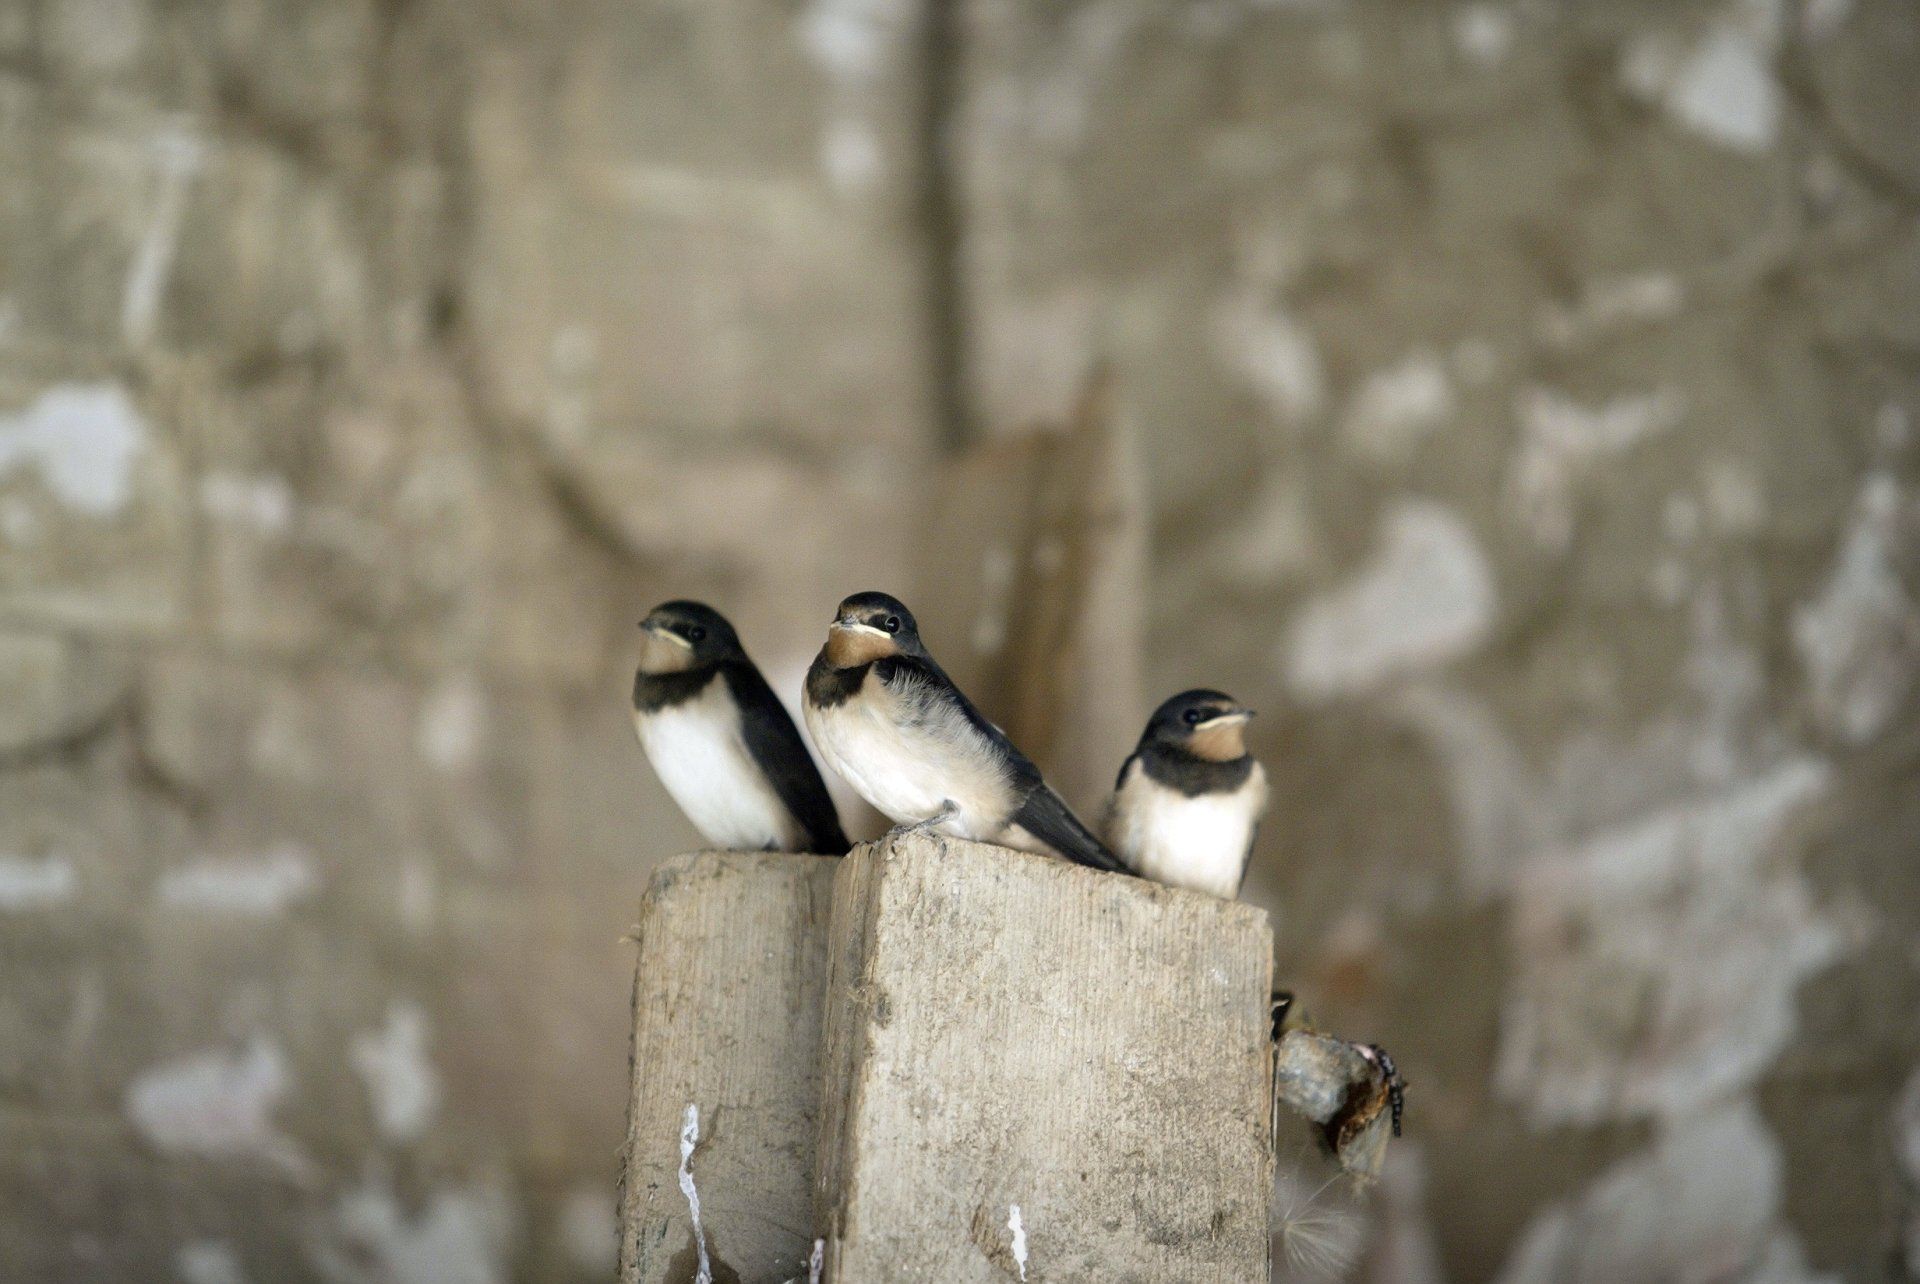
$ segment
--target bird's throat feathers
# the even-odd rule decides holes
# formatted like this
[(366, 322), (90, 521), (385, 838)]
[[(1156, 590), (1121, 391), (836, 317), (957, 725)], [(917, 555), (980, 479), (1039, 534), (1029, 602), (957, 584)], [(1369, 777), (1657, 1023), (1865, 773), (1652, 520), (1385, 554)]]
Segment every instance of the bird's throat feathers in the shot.
[(1213, 725), (1203, 726), (1192, 734), (1187, 743), (1187, 749), (1194, 756), (1208, 762), (1221, 763), (1230, 762), (1246, 756), (1247, 750), (1244, 735), (1244, 723), (1236, 720), (1223, 720)]
[(644, 635), (639, 658), (639, 667), (642, 673), (654, 676), (684, 673), (694, 668), (694, 653), (691, 647), (670, 637), (649, 629)]
[(899, 654), (899, 646), (893, 637), (872, 630), (836, 625), (830, 629), (823, 651), (828, 664), (837, 669), (853, 669)]

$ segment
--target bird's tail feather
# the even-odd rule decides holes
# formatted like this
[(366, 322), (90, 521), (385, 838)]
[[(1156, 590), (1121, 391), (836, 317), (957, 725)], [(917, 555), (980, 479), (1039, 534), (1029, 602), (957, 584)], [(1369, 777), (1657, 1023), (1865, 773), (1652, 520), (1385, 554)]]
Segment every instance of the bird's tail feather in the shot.
[(1012, 821), (1071, 861), (1088, 867), (1114, 872), (1130, 873), (1116, 855), (1105, 846), (1050, 787), (1043, 783), (1032, 790)]

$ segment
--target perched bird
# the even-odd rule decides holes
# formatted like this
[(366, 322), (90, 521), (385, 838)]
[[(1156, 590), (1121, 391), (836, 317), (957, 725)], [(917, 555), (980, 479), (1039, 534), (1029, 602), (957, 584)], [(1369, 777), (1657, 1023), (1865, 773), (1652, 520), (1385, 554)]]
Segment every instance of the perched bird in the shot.
[(804, 717), (825, 761), (878, 810), (905, 828), (933, 829), (950, 835), (1062, 856), (1093, 868), (1118, 871), (1124, 868), (1044, 781), (1037, 767), (977, 710), (927, 652), (912, 614), (899, 601), (883, 593), (867, 592), (843, 600), (805, 680)]
[(1247, 752), (1243, 727), (1253, 713), (1221, 692), (1197, 688), (1169, 698), (1151, 717), (1136, 748), (1120, 769), (1105, 825), (1106, 839), (1132, 872), (1152, 880), (1233, 899), (1243, 883), (1257, 827), (1269, 797), (1265, 771)]
[(849, 847), (833, 803), (793, 721), (743, 647), (733, 627), (718, 612), (699, 602), (677, 600), (658, 605), (640, 625), (646, 633), (633, 690), (634, 723), (641, 745), (667, 791), (706, 840), (723, 848), (844, 854)]

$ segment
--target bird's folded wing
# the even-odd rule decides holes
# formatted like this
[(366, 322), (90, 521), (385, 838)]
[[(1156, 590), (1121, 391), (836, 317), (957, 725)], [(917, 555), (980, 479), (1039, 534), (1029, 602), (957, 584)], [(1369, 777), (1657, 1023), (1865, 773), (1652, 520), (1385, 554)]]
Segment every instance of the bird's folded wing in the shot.
[(1033, 789), (1011, 820), (1073, 862), (1098, 869), (1117, 872), (1129, 872), (1119, 860), (1079, 819), (1052, 788), (1042, 783)]
[(806, 849), (820, 855), (844, 855), (849, 846), (831, 797), (791, 717), (754, 665), (729, 665), (725, 673), (741, 715), (746, 746), (777, 794), (806, 832)]

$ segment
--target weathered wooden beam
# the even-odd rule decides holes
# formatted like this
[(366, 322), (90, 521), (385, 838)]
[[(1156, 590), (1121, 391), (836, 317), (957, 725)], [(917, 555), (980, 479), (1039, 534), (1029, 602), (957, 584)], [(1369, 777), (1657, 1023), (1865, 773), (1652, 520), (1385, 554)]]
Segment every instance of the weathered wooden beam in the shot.
[(820, 1087), (821, 1022), (827, 967), (828, 914), (836, 860), (779, 854), (707, 853), (675, 859), (657, 872), (642, 902), (637, 937), (631, 1100), (622, 1198), (621, 1278), (624, 1284), (679, 1284), (699, 1278), (703, 1265), (711, 1281), (775, 1281), (806, 1277), (813, 1244), (811, 1189)]
[(817, 1245), (823, 1280), (1257, 1279), (1266, 1269), (1272, 1102), (1304, 1117), (1352, 1172), (1376, 1173), (1390, 1128), (1389, 1098), (1377, 1053), (1307, 1029), (1290, 1029), (1275, 1049), (1268, 1039), (1270, 932), (1261, 911), (978, 844), (911, 835), (837, 861), (807, 856), (706, 852), (662, 867), (642, 902), (635, 987), (632, 1092), (622, 1206), (621, 1270), (624, 1284), (682, 1284), (808, 1280)]
[(1272, 1053), (1268, 1017), (1272, 939), (1264, 911), (1002, 849), (916, 835), (857, 850), (842, 862), (835, 880), (816, 1207), (827, 1281), (1264, 1280), (1267, 1271)]

